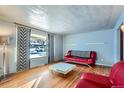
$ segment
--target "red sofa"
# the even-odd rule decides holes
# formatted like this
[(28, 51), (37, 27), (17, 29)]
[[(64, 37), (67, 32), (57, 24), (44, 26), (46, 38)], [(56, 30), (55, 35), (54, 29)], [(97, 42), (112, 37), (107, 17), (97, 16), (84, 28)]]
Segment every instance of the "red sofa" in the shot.
[(112, 68), (109, 76), (105, 76), (89, 73), (85, 73), (81, 76), (79, 81), (78, 82), (75, 87), (78, 88), (124, 88), (124, 61), (123, 61), (116, 63)]
[[(71, 62), (81, 64), (87, 64), (85, 65), (95, 64), (96, 56), (96, 52), (94, 51), (90, 51), (90, 57), (88, 58), (84, 58), (86, 57), (82, 58), (84, 57), (72, 56), (71, 52), (74, 50), (69, 50), (66, 55), (65, 57), (64, 55), (64, 60), (66, 60), (66, 62)], [(78, 52), (78, 51), (77, 50), (77, 52)], [(83, 51), (82, 50), (82, 52), (83, 52)]]

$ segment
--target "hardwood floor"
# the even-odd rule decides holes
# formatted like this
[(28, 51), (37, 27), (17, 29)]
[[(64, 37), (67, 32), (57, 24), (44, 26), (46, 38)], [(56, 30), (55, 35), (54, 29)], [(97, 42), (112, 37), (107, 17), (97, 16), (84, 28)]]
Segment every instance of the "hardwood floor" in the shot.
[(11, 76), (11, 80), (5, 83), (2, 83), (2, 85), (0, 81), (0, 87), (3, 88), (73, 88), (82, 74), (85, 72), (98, 73), (96, 74), (108, 75), (110, 71), (110, 68), (101, 66), (95, 66), (92, 68), (86, 67), (88, 66), (80, 65), (75, 65), (77, 66), (76, 69), (75, 69), (71, 72), (65, 76), (61, 74), (55, 73), (51, 73), (53, 72), (49, 71), (49, 66), (51, 65), (44, 65), (46, 66), (41, 66), (36, 68), (30, 69), (30, 70), (18, 73), (15, 74)]

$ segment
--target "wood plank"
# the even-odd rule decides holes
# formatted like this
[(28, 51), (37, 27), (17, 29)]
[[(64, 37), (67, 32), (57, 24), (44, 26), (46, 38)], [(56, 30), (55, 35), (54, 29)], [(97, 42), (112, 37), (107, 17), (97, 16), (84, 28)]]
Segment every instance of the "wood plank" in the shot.
[(21, 73), (17, 73), (11, 76), (12, 79), (9, 81), (5, 83), (0, 83), (0, 87), (3, 88), (73, 88), (79, 79), (82, 74), (86, 72), (95, 73), (103, 75), (108, 75), (110, 71), (111, 68), (107, 67), (99, 66), (95, 66), (92, 68), (86, 67), (88, 66), (80, 65), (76, 64), (76, 68), (71, 72), (69, 73), (65, 76), (61, 75), (63, 74), (55, 73), (50, 73), (52, 72), (48, 70), (50, 69), (48, 69), (51, 64), (47, 64), (49, 65), (46, 65), (30, 69), (31, 70), (20, 72)]

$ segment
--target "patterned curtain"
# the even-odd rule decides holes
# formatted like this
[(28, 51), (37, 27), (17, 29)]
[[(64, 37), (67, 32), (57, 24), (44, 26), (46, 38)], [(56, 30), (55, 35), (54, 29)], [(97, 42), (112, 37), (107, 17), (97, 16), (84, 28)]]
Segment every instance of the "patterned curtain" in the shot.
[(19, 26), (18, 24), (17, 29), (17, 72), (23, 71), (29, 69), (30, 67), (30, 37), (31, 29), (23, 26)]

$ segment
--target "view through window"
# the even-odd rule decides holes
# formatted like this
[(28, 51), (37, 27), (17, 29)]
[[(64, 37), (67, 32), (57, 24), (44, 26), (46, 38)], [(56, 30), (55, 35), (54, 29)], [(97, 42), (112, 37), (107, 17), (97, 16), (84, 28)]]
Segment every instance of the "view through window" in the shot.
[(47, 40), (47, 36), (37, 35), (31, 34), (30, 45), (30, 58), (42, 57), (47, 56), (47, 52), (48, 48), (47, 46), (48, 46)]

